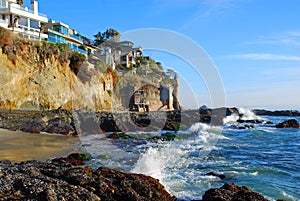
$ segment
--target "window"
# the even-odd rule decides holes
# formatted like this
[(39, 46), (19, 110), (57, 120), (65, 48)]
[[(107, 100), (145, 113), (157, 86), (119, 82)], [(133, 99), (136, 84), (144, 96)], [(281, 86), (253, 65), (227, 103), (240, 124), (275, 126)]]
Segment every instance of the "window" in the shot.
[(54, 34), (50, 33), (48, 35), (48, 41), (54, 43), (56, 43), (56, 38)]
[(33, 36), (28, 37), (32, 40), (37, 40), (37, 41), (41, 39), (37, 38), (39, 37)]
[(66, 39), (60, 36), (56, 35), (52, 33), (49, 33), (48, 37), (48, 41), (54, 43), (66, 43)]
[(60, 25), (54, 25), (53, 28), (53, 30), (65, 35), (68, 35), (68, 29), (67, 28)]
[(5, 0), (0, 0), (0, 8), (7, 8), (7, 5)]
[(18, 23), (19, 25), (28, 27), (28, 18), (21, 17), (18, 21)]
[(30, 19), (30, 28), (37, 29), (39, 29), (39, 22), (35, 20)]
[(6, 16), (3, 14), (2, 13), (1, 18), (4, 22), (6, 20)]

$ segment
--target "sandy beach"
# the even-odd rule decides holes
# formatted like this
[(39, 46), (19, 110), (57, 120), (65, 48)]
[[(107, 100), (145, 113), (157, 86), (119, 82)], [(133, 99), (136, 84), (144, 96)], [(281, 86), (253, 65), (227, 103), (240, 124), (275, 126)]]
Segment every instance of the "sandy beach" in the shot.
[(0, 129), (0, 160), (22, 161), (25, 160), (46, 160), (51, 158), (65, 155), (69, 153), (73, 150), (72, 146), (79, 140), (79, 138), (73, 137), (68, 137), (59, 135), (41, 134), (34, 134), (26, 133), (19, 131), (11, 131)]

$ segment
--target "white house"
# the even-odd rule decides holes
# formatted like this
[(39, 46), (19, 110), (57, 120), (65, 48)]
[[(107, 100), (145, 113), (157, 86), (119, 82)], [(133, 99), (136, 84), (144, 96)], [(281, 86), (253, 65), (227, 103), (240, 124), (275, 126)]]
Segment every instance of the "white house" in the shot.
[(48, 35), (42, 32), (41, 23), (47, 23), (48, 21), (47, 16), (38, 12), (38, 0), (31, 0), (31, 7), (29, 10), (28, 8), (18, 4), (16, 0), (0, 0), (0, 26), (11, 30), (21, 35), (26, 36), (30, 39), (37, 40), (44, 40), (48, 38)]

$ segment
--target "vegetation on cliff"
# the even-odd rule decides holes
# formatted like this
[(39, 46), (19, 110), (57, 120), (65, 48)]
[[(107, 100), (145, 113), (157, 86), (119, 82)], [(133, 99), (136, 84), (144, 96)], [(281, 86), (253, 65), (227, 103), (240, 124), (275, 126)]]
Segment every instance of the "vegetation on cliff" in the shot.
[[(8, 56), (8, 59), (12, 61), (14, 65), (16, 64), (17, 56), (20, 56), (25, 62), (30, 63), (38, 62), (41, 65), (45, 65), (44, 61), (49, 59), (53, 56), (59, 60), (61, 65), (69, 61), (69, 65), (72, 71), (77, 75), (83, 63), (86, 59), (86, 56), (78, 52), (72, 50), (65, 44), (55, 44), (46, 42), (32, 41), (14, 34), (10, 31), (0, 27), (0, 47), (2, 48), (2, 52)], [(34, 57), (32, 53), (35, 52), (38, 54), (39, 58)]]

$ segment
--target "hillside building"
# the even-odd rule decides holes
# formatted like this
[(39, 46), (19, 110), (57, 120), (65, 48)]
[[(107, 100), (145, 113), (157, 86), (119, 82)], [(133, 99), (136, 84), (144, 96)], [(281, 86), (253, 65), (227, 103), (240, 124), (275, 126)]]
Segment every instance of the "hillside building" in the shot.
[(19, 33), (20, 35), (25, 36), (33, 40), (46, 40), (48, 37), (48, 35), (43, 33), (42, 28), (42, 24), (49, 22), (47, 16), (38, 12), (38, 0), (31, 0), (31, 7), (29, 10), (28, 8), (18, 4), (16, 0), (0, 0), (0, 26), (13, 31), (15, 33)]

